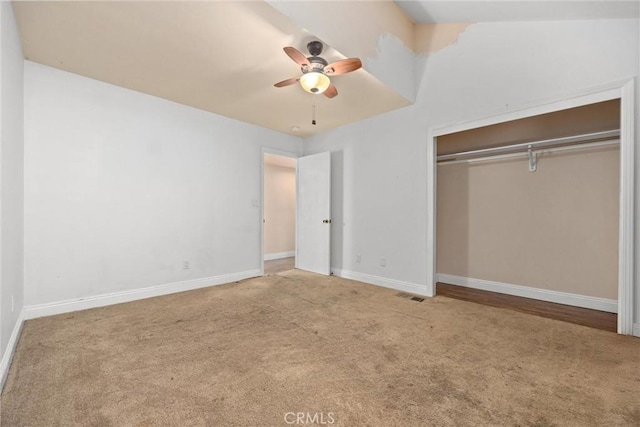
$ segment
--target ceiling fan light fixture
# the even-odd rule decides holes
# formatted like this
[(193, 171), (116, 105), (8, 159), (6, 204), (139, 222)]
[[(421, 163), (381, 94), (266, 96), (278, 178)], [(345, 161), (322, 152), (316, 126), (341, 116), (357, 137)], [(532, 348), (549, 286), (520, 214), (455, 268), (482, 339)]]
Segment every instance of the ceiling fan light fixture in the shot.
[(320, 94), (327, 90), (330, 85), (330, 81), (329, 77), (322, 73), (317, 71), (311, 71), (304, 74), (300, 77), (300, 84), (303, 89), (308, 92), (314, 94)]
[(306, 45), (312, 57), (307, 57), (295, 48), (290, 46), (283, 47), (283, 51), (300, 67), (302, 74), (299, 78), (290, 78), (274, 84), (274, 86), (278, 88), (290, 86), (298, 82), (305, 91), (312, 94), (322, 94), (330, 99), (335, 97), (339, 94), (336, 88), (330, 81), (330, 77), (342, 75), (360, 69), (362, 65), (360, 58), (350, 58), (339, 60), (330, 64), (323, 58), (319, 56), (322, 52), (322, 42), (318, 41), (313, 41)]

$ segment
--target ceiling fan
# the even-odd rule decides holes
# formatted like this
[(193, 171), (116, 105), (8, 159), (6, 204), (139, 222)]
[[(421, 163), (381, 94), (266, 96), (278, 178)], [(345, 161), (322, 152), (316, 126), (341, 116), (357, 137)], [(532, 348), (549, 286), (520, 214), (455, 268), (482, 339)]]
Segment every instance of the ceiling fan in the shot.
[(311, 56), (307, 57), (292, 46), (282, 48), (288, 56), (301, 67), (302, 76), (298, 77), (290, 78), (274, 84), (275, 87), (285, 87), (300, 82), (301, 87), (306, 91), (313, 94), (319, 94), (323, 93), (327, 98), (332, 98), (338, 95), (337, 90), (331, 82), (329, 77), (348, 73), (363, 67), (360, 58), (350, 58), (334, 62), (330, 64), (323, 58), (319, 56), (322, 52), (323, 48), (322, 42), (318, 41), (312, 41), (307, 44), (307, 48)]

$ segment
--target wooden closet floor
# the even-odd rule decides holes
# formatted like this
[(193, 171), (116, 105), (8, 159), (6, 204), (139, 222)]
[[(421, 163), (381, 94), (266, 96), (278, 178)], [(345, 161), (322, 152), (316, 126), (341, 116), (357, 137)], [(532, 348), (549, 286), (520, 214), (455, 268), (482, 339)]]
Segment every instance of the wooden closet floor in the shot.
[(508, 309), (585, 326), (612, 332), (617, 332), (617, 314), (532, 299), (453, 285), (438, 282), (436, 286), (436, 295), (448, 297), (496, 307)]

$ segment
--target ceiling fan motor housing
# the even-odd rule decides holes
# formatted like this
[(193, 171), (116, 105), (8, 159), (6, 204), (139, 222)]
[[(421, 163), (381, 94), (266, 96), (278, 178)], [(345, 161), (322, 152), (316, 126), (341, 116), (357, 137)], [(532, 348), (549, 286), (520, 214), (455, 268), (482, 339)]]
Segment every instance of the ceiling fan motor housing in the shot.
[[(328, 64), (328, 63), (324, 58), (316, 56), (311, 57), (307, 58), (311, 66), (311, 67), (306, 70), (308, 71), (313, 71), (322, 72), (324, 69)], [(303, 72), (305, 71), (303, 68)]]

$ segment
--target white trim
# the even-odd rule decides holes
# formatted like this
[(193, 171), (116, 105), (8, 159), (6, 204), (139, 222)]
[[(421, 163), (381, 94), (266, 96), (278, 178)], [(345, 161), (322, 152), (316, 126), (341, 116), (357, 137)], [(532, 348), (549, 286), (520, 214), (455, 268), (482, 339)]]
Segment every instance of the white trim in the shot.
[(98, 295), (87, 297), (34, 305), (24, 307), (25, 319), (31, 319), (87, 309), (101, 307), (180, 292), (224, 284), (246, 279), (261, 276), (260, 269), (255, 269), (247, 271), (204, 278), (172, 283), (130, 290)]
[(538, 102), (523, 106), (516, 110), (485, 116), (479, 119), (436, 126), (428, 129), (427, 150), (427, 202), (426, 225), (427, 258), (426, 262), (427, 278), (427, 287), (432, 293), (435, 289), (434, 273), (436, 252), (436, 174), (436, 160), (433, 153), (436, 148), (438, 136), (548, 113), (614, 99), (621, 99), (620, 152), (621, 159), (620, 170), (620, 189), (618, 275), (618, 334), (633, 334), (633, 308), (634, 233), (634, 171), (635, 159), (633, 153), (635, 143), (634, 134), (634, 78), (626, 81), (619, 81), (567, 95), (559, 99)]
[(618, 256), (618, 323), (617, 327), (618, 333), (628, 335), (633, 334), (633, 323), (634, 247), (634, 165), (635, 161), (634, 148), (635, 144), (634, 135), (634, 99), (635, 93), (633, 80), (622, 87), (621, 96), (620, 177), (619, 247)]
[(426, 243), (427, 257), (425, 265), (426, 269), (426, 291), (425, 295), (431, 297), (435, 296), (436, 271), (437, 237), (437, 218), (436, 199), (437, 177), (437, 139), (430, 128), (428, 132), (427, 147), (427, 162), (426, 166), (427, 188), (426, 200), (427, 216), (427, 228)]
[(21, 333), (25, 318), (25, 311), (21, 310), (14, 326), (14, 328), (8, 342), (7, 346), (0, 362), (0, 393), (3, 389), (15, 351)]
[(638, 337), (640, 337), (640, 323), (635, 323), (633, 326), (633, 336)]
[(581, 295), (531, 287), (492, 281), (481, 279), (469, 278), (445, 274), (437, 274), (437, 278), (439, 282), (460, 286), (522, 297), (568, 305), (616, 313), (618, 306), (617, 300), (608, 299)]
[[(262, 149), (262, 153), (265, 154), (271, 154), (283, 157), (294, 158), (292, 159), (297, 159), (302, 156), (300, 153), (297, 153), (279, 150), (263, 146)], [(264, 161), (264, 155), (263, 157), (263, 163)]]
[(274, 260), (279, 259), (287, 258), (296, 256), (295, 255), (295, 251), (291, 251), (287, 252), (283, 252), (266, 254), (264, 256), (264, 261)]
[(424, 296), (429, 296), (425, 285), (423, 285), (392, 279), (356, 272), (333, 268), (332, 269), (332, 274), (339, 277), (347, 279), (354, 280), (370, 284), (421, 295)]

